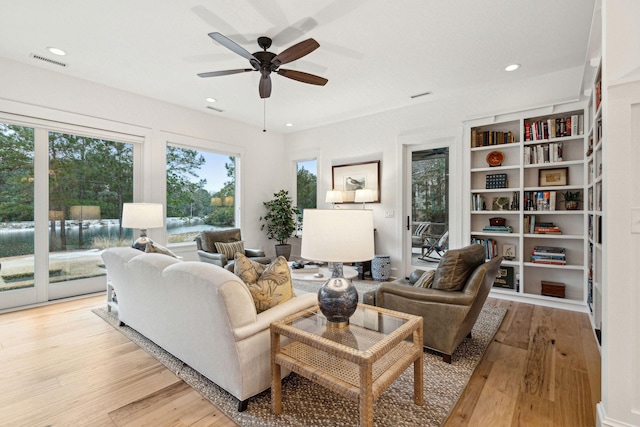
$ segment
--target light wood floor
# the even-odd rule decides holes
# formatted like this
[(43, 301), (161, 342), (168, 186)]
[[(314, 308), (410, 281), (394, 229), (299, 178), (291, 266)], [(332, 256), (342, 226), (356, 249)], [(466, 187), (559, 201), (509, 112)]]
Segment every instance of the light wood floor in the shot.
[[(104, 297), (100, 296), (0, 315), (0, 426), (236, 426), (227, 417), (158, 362), (89, 310), (104, 303)], [(586, 315), (577, 313), (491, 299), (492, 304), (506, 306), (509, 310), (501, 327), (445, 426), (595, 426), (595, 405), (600, 399), (600, 356)]]

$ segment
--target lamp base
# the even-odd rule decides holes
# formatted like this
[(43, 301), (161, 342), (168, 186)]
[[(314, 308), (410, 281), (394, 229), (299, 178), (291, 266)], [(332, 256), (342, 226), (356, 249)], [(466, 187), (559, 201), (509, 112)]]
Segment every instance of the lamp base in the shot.
[(346, 327), (349, 323), (349, 317), (356, 311), (358, 300), (358, 294), (354, 285), (348, 280), (342, 277), (342, 264), (334, 265), (333, 277), (323, 284), (318, 292), (318, 301), (321, 311), (327, 319), (327, 327), (336, 328)]
[(146, 251), (146, 247), (147, 243), (153, 243), (152, 240), (145, 235), (146, 236), (141, 236), (137, 239), (136, 239), (132, 245), (132, 248), (137, 249), (144, 252)]

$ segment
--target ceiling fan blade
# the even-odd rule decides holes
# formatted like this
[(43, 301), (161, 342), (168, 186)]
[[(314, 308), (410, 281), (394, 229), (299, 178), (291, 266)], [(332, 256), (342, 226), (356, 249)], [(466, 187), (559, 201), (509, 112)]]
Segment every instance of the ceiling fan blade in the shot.
[(201, 73), (198, 73), (198, 76), (203, 78), (210, 77), (222, 76), (227, 75), (240, 73), (254, 71), (256, 70), (252, 69), (246, 68), (248, 69), (239, 69), (229, 70), (217, 71)]
[(286, 49), (282, 52), (274, 57), (270, 62), (276, 67), (280, 66), (279, 65), (288, 63), (300, 58), (312, 52), (320, 46), (314, 39), (310, 38), (294, 45)]
[(299, 71), (287, 69), (280, 69), (276, 71), (278, 74), (291, 79), (299, 81), (305, 83), (323, 86), (329, 81), (325, 78), (315, 75)]
[(228, 49), (245, 58), (249, 60), (252, 64), (257, 70), (255, 63), (259, 67), (259, 62), (252, 54), (242, 47), (233, 41), (226, 37), (220, 33), (216, 32), (213, 32), (208, 34), (211, 38), (219, 43)]
[(260, 98), (268, 98), (270, 97), (272, 85), (271, 84), (271, 79), (269, 75), (265, 75), (267, 76), (261, 76), (259, 86), (259, 90)]

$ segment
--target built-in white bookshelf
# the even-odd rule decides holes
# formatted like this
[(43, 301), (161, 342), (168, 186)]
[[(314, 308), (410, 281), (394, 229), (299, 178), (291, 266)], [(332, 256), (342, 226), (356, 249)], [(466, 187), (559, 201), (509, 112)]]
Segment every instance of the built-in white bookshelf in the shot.
[[(493, 287), (493, 296), (588, 312), (590, 300), (589, 271), (591, 257), (589, 253), (588, 220), (591, 215), (587, 198), (591, 178), (587, 156), (588, 138), (592, 128), (585, 103), (572, 103), (483, 118), (467, 122), (465, 130), (468, 143), (469, 185), (468, 220), (469, 241), (485, 244), (488, 257), (502, 255), (506, 248), (513, 251), (514, 259), (503, 260), (502, 265), (513, 278), (513, 287)], [(576, 209), (566, 209), (563, 195), (568, 192), (579, 193), (580, 200)], [(489, 227), (495, 218), (504, 218), (505, 229)], [(563, 291), (564, 297), (557, 295)]]
[(586, 160), (588, 176), (586, 205), (588, 229), (588, 256), (587, 260), (588, 274), (587, 282), (588, 294), (588, 306), (590, 310), (592, 324), (599, 342), (601, 341), (602, 319), (602, 297), (605, 284), (603, 280), (603, 247), (602, 243), (603, 205), (603, 192), (602, 194), (604, 176), (603, 169), (603, 156), (605, 141), (603, 136), (602, 97), (602, 69), (599, 65), (595, 78), (588, 107), (588, 113), (591, 118), (587, 137), (588, 145), (586, 155)]

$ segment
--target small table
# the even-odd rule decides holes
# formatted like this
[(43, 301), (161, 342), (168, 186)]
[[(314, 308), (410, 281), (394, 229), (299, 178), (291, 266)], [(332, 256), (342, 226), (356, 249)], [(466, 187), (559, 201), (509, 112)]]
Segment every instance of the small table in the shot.
[[(324, 282), (331, 278), (332, 272), (329, 268), (325, 267), (319, 267), (321, 268), (305, 269), (291, 269), (291, 273), (292, 279), (296, 280), (315, 281), (320, 281)], [(347, 266), (343, 266), (343, 278), (350, 280), (358, 276), (358, 271), (353, 267)], [(321, 273), (323, 277), (315, 277), (315, 273)], [(312, 270), (310, 271), (304, 271), (306, 270)]]
[[(359, 304), (347, 328), (327, 328), (327, 322), (317, 306), (292, 315), (271, 324), (271, 362), (272, 374), (271, 387), (272, 409), (276, 415), (282, 412), (281, 366), (286, 368), (350, 399), (359, 403), (360, 426), (373, 426), (373, 403), (410, 365), (414, 364), (414, 404), (423, 406), (423, 325), (421, 317), (367, 305)], [(288, 337), (291, 342), (281, 348), (281, 336)], [(404, 340), (412, 335), (412, 341)]]

